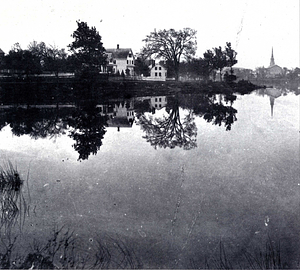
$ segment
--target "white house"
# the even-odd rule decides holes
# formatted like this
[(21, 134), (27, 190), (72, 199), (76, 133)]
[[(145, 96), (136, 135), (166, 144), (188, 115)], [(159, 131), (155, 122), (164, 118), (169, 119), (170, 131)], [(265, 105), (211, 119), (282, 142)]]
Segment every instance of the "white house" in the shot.
[(123, 71), (125, 75), (134, 75), (134, 56), (131, 48), (119, 48), (119, 44), (118, 43), (117, 48), (113, 49), (106, 49), (106, 53), (108, 57), (107, 71), (112, 73), (114, 74), (118, 72), (118, 70), (121, 75), (122, 71)]
[(167, 69), (161, 64), (155, 64), (151, 69), (150, 73), (150, 77), (147, 77), (147, 80), (164, 81), (166, 81), (167, 73)]

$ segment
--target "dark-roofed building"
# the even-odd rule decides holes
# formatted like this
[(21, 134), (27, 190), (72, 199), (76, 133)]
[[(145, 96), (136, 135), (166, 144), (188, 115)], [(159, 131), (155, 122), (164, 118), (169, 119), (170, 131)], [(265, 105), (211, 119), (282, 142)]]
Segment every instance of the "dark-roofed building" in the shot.
[(118, 43), (117, 48), (113, 49), (106, 49), (106, 51), (108, 62), (107, 67), (107, 71), (114, 74), (118, 72), (118, 70), (121, 75), (123, 70), (125, 75), (134, 75), (134, 56), (132, 50), (129, 48), (120, 48)]

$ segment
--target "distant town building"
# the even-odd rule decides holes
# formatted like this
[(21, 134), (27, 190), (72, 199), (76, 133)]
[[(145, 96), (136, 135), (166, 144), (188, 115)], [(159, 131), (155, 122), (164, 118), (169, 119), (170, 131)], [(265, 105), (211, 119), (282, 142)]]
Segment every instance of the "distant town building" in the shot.
[(275, 77), (279, 75), (282, 75), (283, 71), (283, 69), (279, 66), (275, 64), (275, 62), (273, 53), (273, 49), (272, 47), (272, 52), (270, 61), (270, 65), (267, 69), (268, 73), (268, 77)]
[(110, 73), (116, 74), (117, 73), (122, 74), (122, 72), (126, 75), (134, 75), (134, 56), (131, 48), (120, 48), (118, 43), (117, 48), (111, 49), (106, 49), (107, 58), (108, 60), (107, 67), (107, 71)]

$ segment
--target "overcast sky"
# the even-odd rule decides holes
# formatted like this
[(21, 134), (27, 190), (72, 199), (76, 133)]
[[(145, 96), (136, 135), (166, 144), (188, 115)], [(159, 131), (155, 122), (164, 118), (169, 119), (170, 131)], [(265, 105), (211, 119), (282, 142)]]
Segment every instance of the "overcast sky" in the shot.
[(197, 56), (203, 56), (204, 51), (219, 46), (225, 47), (226, 42), (231, 42), (233, 47), (238, 53), (238, 67), (253, 68), (261, 66), (269, 67), (272, 47), (274, 48), (275, 63), (283, 67), (292, 68), (299, 67), (299, 0), (162, 0), (135, 0), (26, 0), (2, 0), (0, 8), (0, 48), (7, 54), (14, 43), (19, 42), (22, 49), (26, 49), (29, 43), (35, 40), (39, 42), (43, 41), (48, 45), (56, 45), (61, 48), (66, 48), (72, 41), (71, 35), (77, 27), (76, 20), (86, 21), (89, 26), (95, 26), (101, 36), (105, 48), (112, 48), (119, 44), (121, 48), (132, 48), (134, 52), (139, 52), (143, 44), (142, 40), (153, 30), (168, 29), (173, 28), (177, 30), (189, 27), (197, 30), (197, 39), (198, 45)]

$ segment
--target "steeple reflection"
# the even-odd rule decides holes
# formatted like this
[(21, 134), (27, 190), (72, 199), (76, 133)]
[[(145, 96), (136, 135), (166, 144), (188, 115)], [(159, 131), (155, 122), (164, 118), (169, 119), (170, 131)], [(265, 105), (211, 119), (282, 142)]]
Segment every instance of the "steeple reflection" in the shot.
[(275, 99), (281, 96), (282, 95), (282, 91), (279, 89), (273, 88), (269, 88), (265, 90), (265, 94), (269, 96), (270, 100), (271, 112), (271, 116), (273, 119), (273, 115), (274, 109)]

